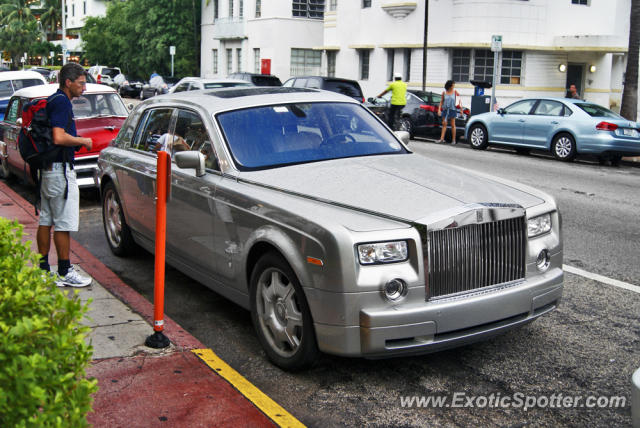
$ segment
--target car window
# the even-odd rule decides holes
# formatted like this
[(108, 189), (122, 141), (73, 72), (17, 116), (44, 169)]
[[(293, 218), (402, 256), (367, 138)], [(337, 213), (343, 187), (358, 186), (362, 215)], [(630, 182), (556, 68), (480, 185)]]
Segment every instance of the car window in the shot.
[(277, 77), (269, 76), (264, 76), (259, 75), (255, 76), (251, 76), (251, 81), (257, 86), (281, 86), (281, 82), (280, 81)]
[(112, 78), (116, 76), (122, 72), (117, 68), (110, 68), (104, 67), (102, 70), (101, 74), (104, 75), (106, 75)]
[(16, 91), (23, 88), (39, 85), (43, 85), (45, 84), (42, 80), (38, 79), (20, 79), (16, 80), (13, 80), (13, 85)]
[(616, 119), (624, 119), (623, 117), (604, 107), (596, 104), (588, 103), (575, 103), (575, 105), (584, 111), (588, 114), (593, 117), (600, 117)]
[(292, 87), (296, 79), (290, 79), (286, 81), (283, 85), (283, 87)]
[(324, 84), (324, 89), (342, 94), (351, 97), (361, 99), (362, 97), (362, 92), (356, 82), (354, 82), (333, 80), (327, 79)]
[(295, 79), (292, 86), (295, 87), (305, 87), (307, 83), (307, 79), (299, 78), (297, 79)]
[(205, 168), (218, 169), (218, 165), (216, 155), (213, 149), (212, 143), (202, 119), (198, 113), (179, 109), (175, 127), (176, 144), (174, 144), (172, 154), (178, 151), (189, 150), (199, 151), (205, 155)]
[(438, 104), (440, 103), (442, 98), (440, 94), (436, 94), (432, 93), (431, 96), (431, 102), (434, 104)]
[(0, 97), (10, 97), (13, 93), (13, 87), (10, 80), (6, 80), (4, 81), (0, 81)]
[(178, 85), (177, 85), (174, 91), (175, 92), (180, 92), (187, 91), (189, 86), (189, 82), (184, 82)]
[(19, 98), (15, 98), (11, 100), (9, 105), (7, 109), (7, 113), (4, 120), (11, 123), (15, 123), (21, 112), (19, 106), (20, 108), (20, 100)]
[(271, 168), (284, 165), (358, 156), (407, 153), (406, 149), (400, 144), (390, 131), (363, 107), (349, 103), (307, 103), (264, 106), (220, 113), (216, 118), (222, 130), (229, 148), (240, 169), (258, 169)]
[(138, 121), (140, 114), (138, 113), (134, 113), (126, 119), (122, 127), (116, 138), (116, 145), (121, 148), (125, 149), (130, 147), (134, 134), (135, 129), (135, 125)]
[(145, 113), (140, 123), (134, 144), (136, 149), (155, 153), (160, 147), (159, 139), (163, 136), (169, 134), (169, 127), (173, 110), (164, 108), (150, 110)]
[(77, 119), (93, 117), (100, 117), (113, 116), (124, 117), (128, 116), (128, 111), (118, 94), (112, 93), (107, 94), (85, 94), (72, 100), (72, 105), (75, 118)]
[(531, 109), (537, 100), (524, 100), (513, 103), (504, 109), (505, 113), (510, 114), (526, 115), (530, 113)]
[[(310, 79), (305, 79), (307, 80), (306, 87), (316, 89), (321, 89), (322, 87), (322, 83), (321, 79), (315, 78), (308, 78)], [(332, 90), (327, 87), (326, 87), (323, 89)]]
[(560, 102), (549, 100), (541, 100), (539, 104), (536, 107), (533, 113), (534, 115), (557, 116), (562, 116), (563, 114), (564, 105)]

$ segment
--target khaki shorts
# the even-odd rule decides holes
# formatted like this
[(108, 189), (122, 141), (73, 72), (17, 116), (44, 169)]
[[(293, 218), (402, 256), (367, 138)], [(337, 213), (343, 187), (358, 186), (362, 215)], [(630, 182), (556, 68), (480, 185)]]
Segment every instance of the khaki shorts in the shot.
[[(54, 231), (68, 231), (73, 232), (78, 231), (79, 223), (79, 190), (76, 179), (76, 173), (67, 165), (65, 170), (62, 163), (54, 163), (50, 170), (41, 170), (41, 205), (39, 225), (44, 226), (54, 226)], [(64, 198), (65, 186), (67, 186), (65, 179), (65, 172), (68, 183), (68, 192), (67, 199)]]

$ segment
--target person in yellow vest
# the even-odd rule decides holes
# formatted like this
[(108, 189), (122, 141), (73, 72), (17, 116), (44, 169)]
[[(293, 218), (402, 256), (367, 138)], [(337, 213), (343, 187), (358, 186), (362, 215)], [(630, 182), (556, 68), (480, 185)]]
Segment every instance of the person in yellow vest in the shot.
[(406, 104), (406, 97), (407, 85), (404, 81), (403, 83), (401, 74), (395, 72), (394, 77), (394, 81), (390, 83), (386, 90), (377, 96), (381, 97), (388, 92), (391, 91), (392, 93), (390, 105), (387, 115), (388, 124), (393, 130), (397, 130), (399, 126), (399, 121), (400, 113)]

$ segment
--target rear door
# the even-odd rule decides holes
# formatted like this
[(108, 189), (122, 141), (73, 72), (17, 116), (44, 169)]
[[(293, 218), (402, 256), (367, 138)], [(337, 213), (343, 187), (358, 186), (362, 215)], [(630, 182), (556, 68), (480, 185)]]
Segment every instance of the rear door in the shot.
[[(24, 162), (19, 152), (18, 145), (18, 138), (21, 126), (18, 124), (18, 120), (22, 115), (22, 106), (26, 101), (16, 96), (10, 99), (6, 112), (6, 116), (2, 123), (2, 140), (5, 146), (6, 161), (12, 170), (24, 170)], [(5, 163), (5, 158), (1, 160)]]

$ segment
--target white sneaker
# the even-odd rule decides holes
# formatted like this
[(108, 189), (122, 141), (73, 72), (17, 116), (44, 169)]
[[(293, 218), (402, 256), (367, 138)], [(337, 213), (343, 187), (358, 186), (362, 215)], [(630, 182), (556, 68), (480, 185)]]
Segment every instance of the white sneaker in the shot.
[(69, 286), (78, 288), (87, 286), (91, 284), (93, 278), (82, 275), (79, 272), (78, 273), (72, 265), (65, 276), (60, 278), (56, 283), (59, 287)]

